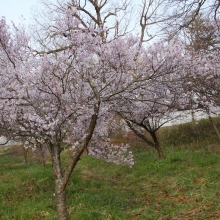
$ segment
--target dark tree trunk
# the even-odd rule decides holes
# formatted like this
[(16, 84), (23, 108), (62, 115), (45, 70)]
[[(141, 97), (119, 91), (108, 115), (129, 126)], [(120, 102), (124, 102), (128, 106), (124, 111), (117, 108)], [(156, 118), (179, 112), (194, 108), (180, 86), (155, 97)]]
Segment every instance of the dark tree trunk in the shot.
[(164, 156), (162, 151), (160, 145), (159, 145), (155, 146), (155, 147), (158, 153), (160, 159), (164, 159)]
[(160, 144), (158, 137), (156, 133), (157, 132), (151, 132), (150, 134), (154, 142), (154, 146), (158, 153), (158, 155), (160, 159), (164, 159), (164, 157)]
[(150, 135), (153, 140), (153, 141), (149, 139), (148, 138), (148, 137), (143, 134), (136, 129), (135, 129), (133, 125), (132, 127), (132, 122), (128, 120), (125, 119), (126, 122), (129, 128), (138, 136), (143, 140), (149, 145), (157, 150), (158, 154), (160, 159), (163, 159), (164, 157), (164, 155), (163, 155), (159, 140), (156, 132), (157, 132), (156, 130), (152, 130), (151, 128), (151, 130), (142, 125), (139, 124), (137, 125), (145, 129)]

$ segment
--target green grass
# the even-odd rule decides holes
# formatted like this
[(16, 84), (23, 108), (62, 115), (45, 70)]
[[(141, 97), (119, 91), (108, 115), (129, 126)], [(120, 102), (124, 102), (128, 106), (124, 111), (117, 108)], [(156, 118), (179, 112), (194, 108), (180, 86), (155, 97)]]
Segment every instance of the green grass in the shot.
[[(162, 134), (164, 139), (168, 132), (169, 136), (166, 141), (164, 149), (165, 160), (158, 160), (155, 150), (144, 150), (144, 144), (137, 141), (133, 143), (135, 155), (135, 166), (131, 169), (125, 166), (119, 166), (89, 157), (83, 156), (73, 173), (67, 188), (67, 194), (68, 212), (71, 220), (166, 220), (187, 220), (191, 219), (196, 220), (201, 220), (208, 219), (215, 220), (220, 219), (220, 186), (219, 182), (220, 178), (220, 167), (219, 140), (213, 140), (214, 132), (211, 134), (212, 138), (209, 143), (211, 147), (205, 145), (208, 137), (204, 138), (204, 134), (198, 141), (190, 145), (190, 140), (187, 141), (176, 137), (181, 133), (184, 137), (188, 130), (182, 124), (179, 128), (175, 127), (169, 128)], [(0, 219), (32, 220), (41, 219), (49, 220), (56, 219), (56, 206), (54, 194), (52, 169), (50, 163), (44, 168), (33, 159), (29, 159), (28, 165), (22, 164), (22, 158), (11, 154), (0, 154)], [(141, 149), (137, 148), (140, 143)], [(186, 143), (186, 147), (184, 147), (184, 140)]]
[[(197, 121), (195, 125), (192, 125), (192, 123), (189, 123), (167, 127), (162, 128), (160, 134), (163, 146), (166, 146), (170, 148), (178, 148), (191, 149), (191, 148), (194, 150), (199, 149), (197, 150), (203, 149), (207, 151), (212, 151), (212, 147), (216, 151), (216, 147), (220, 146), (217, 134), (216, 134), (212, 125), (210, 121), (206, 119), (201, 119), (203, 120)], [(215, 123), (219, 131), (220, 131), (220, 117), (216, 117), (212, 119)]]

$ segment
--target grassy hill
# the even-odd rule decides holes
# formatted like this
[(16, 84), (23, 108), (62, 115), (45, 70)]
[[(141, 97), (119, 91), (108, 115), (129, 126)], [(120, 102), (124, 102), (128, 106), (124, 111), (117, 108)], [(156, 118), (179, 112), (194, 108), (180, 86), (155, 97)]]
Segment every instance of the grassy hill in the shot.
[[(156, 152), (137, 139), (127, 138), (131, 144), (135, 157), (135, 164), (133, 168), (123, 166), (119, 166), (86, 156), (83, 156), (73, 173), (67, 191), (68, 212), (71, 220), (140, 220), (138, 219), (147, 220), (189, 220), (220, 219), (220, 143), (209, 121), (207, 120), (202, 120), (194, 127), (190, 123), (171, 127), (164, 127), (160, 132), (160, 136), (166, 158), (162, 160), (158, 160)], [(22, 157), (18, 156), (15, 153), (7, 151), (0, 154), (0, 219), (33, 220), (42, 219), (49, 220), (56, 219), (56, 207), (53, 186), (53, 176), (51, 172), (51, 165), (48, 160), (46, 167), (43, 167), (34, 159), (29, 158), (28, 165), (24, 165)], [(216, 125), (220, 128), (220, 118), (215, 118)], [(115, 138), (119, 141), (124, 138), (119, 135)]]
[[(162, 144), (166, 147), (170, 148), (179, 148), (196, 150), (200, 150), (202, 149), (207, 151), (214, 152), (217, 150), (219, 153), (220, 141), (211, 123), (208, 119), (201, 119), (194, 124), (190, 123), (183, 124), (171, 126), (172, 127), (163, 127), (161, 133)], [(214, 117), (213, 120), (215, 124), (219, 131), (220, 131), (220, 117)]]

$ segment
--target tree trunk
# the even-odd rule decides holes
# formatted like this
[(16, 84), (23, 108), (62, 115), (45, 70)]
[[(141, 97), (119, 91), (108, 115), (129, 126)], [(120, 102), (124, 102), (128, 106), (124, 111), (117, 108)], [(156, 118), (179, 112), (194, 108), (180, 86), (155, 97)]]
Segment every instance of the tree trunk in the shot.
[(193, 130), (197, 135), (198, 131), (196, 124), (195, 113), (194, 109), (191, 109), (191, 114), (192, 118), (191, 123), (192, 121), (192, 128)]
[(159, 140), (157, 135), (155, 131), (151, 131), (153, 132), (150, 132), (150, 134), (154, 142), (154, 148), (157, 150), (159, 158), (162, 159), (164, 159), (164, 155), (163, 155)]
[(162, 151), (160, 145), (159, 145), (155, 146), (155, 147), (158, 153), (160, 159), (164, 159), (164, 156)]
[(22, 143), (22, 150), (23, 152), (24, 164), (28, 165), (27, 164), (27, 160), (28, 148), (27, 150), (24, 146), (24, 143)]
[(39, 159), (42, 166), (45, 167), (45, 160), (43, 150), (43, 146), (40, 145), (38, 151), (39, 149), (39, 155), (40, 153), (39, 157), (41, 157)]
[(191, 109), (191, 119), (193, 120), (191, 120), (194, 127), (195, 127), (195, 123), (196, 125), (195, 120), (195, 114), (194, 109)]
[(67, 220), (67, 211), (66, 202), (65, 191), (66, 185), (62, 182), (64, 182), (63, 177), (63, 172), (61, 162), (61, 156), (60, 158), (61, 149), (59, 143), (58, 145), (51, 145), (51, 154), (52, 158), (53, 172), (55, 180), (55, 192), (56, 198), (57, 210), (58, 220)]
[(96, 121), (97, 121), (100, 103), (100, 101), (99, 100), (98, 105), (94, 105), (95, 114), (93, 115), (92, 116), (87, 136), (86, 137), (84, 143), (79, 150), (75, 152), (69, 165), (65, 170), (65, 172), (62, 168), (61, 161), (61, 149), (60, 144), (55, 144), (50, 143), (48, 147), (51, 155), (52, 156), (52, 160), (53, 172), (55, 180), (55, 192), (56, 196), (57, 208), (58, 220), (67, 220), (67, 215), (68, 217), (66, 202), (65, 190), (68, 182), (73, 170), (75, 167), (85, 149), (86, 149), (91, 138), (96, 125)]
[(65, 188), (63, 188), (62, 180), (58, 179), (56, 179), (55, 182), (55, 191), (56, 197), (57, 211), (58, 219), (61, 220), (67, 220), (67, 210), (66, 203)]

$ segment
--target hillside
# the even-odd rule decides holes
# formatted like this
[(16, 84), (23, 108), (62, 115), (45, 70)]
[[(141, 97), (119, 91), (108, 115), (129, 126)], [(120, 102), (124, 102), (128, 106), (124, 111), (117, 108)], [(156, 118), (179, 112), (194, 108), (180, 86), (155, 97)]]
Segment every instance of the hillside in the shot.
[[(157, 219), (166, 220), (187, 220), (191, 219), (196, 220), (201, 220), (208, 219), (215, 220), (220, 219), (219, 202), (220, 204), (220, 188), (219, 184), (220, 174), (220, 145), (215, 133), (207, 120), (201, 120), (196, 126), (195, 131), (190, 123), (171, 127), (166, 127), (161, 130), (160, 135), (163, 144), (163, 148), (166, 158), (162, 160), (158, 159), (156, 153), (139, 140), (134, 138), (129, 138), (135, 157), (135, 164), (133, 168), (109, 163), (89, 157), (84, 155), (72, 175), (71, 180), (67, 188), (67, 193), (68, 211), (70, 219), (91, 220), (104, 220), (108, 219), (127, 220), (153, 220)], [(0, 219), (14, 219), (23, 220), (30, 219), (34, 220), (41, 219), (49, 220), (56, 219), (56, 206), (53, 188), (53, 178), (50, 161), (48, 160), (45, 169), (34, 159), (29, 158), (28, 165), (22, 164), (22, 157), (16, 156), (15, 152), (7, 152), (2, 152), (0, 156)], [(220, 118), (215, 118), (216, 123), (220, 128)], [(118, 141), (124, 138), (118, 135)], [(68, 154), (66, 154), (66, 161), (68, 158)]]

